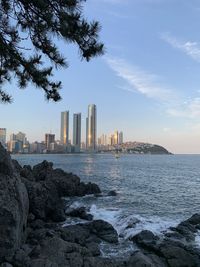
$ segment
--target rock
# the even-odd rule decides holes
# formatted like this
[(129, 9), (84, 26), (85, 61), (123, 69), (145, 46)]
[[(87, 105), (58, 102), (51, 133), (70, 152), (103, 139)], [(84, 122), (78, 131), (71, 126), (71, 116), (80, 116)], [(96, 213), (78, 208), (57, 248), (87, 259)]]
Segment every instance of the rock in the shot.
[(12, 159), (12, 163), (16, 172), (19, 173), (20, 173), (20, 172), (22, 169), (21, 165), (19, 164), (17, 160)]
[(133, 228), (134, 228), (136, 224), (140, 222), (140, 220), (136, 218), (131, 218), (128, 222), (126, 228), (126, 229)]
[(3, 262), (0, 266), (1, 267), (13, 267), (13, 265), (7, 262)]
[(34, 259), (29, 262), (29, 267), (58, 267), (60, 266), (56, 263), (53, 263), (47, 259)]
[(24, 179), (23, 180), (26, 186), (28, 192), (30, 204), (30, 211), (35, 217), (46, 221), (48, 220), (52, 220), (55, 222), (65, 221), (64, 207), (63, 202), (59, 196), (55, 186), (53, 183), (49, 182), (34, 182)]
[(35, 178), (33, 174), (32, 169), (30, 165), (24, 165), (24, 166), (20, 171), (20, 175), (25, 178), (26, 178), (31, 181), (35, 181)]
[(131, 238), (129, 239), (135, 242), (136, 244), (142, 248), (147, 249), (145, 250), (152, 251), (157, 250), (157, 243), (159, 239), (158, 237), (154, 235), (151, 231), (145, 230), (144, 230), (139, 233)]
[(77, 225), (71, 225), (64, 227), (60, 229), (61, 237), (63, 240), (74, 243), (77, 243), (81, 245), (85, 245), (87, 241), (87, 240), (90, 236), (90, 229), (83, 224), (79, 224)]
[(12, 176), (12, 175), (14, 172), (14, 167), (12, 163), (12, 161), (10, 157), (10, 156), (0, 142), (0, 174), (2, 174)]
[(139, 251), (137, 251), (133, 253), (133, 254), (129, 259), (126, 266), (129, 267), (163, 267), (167, 267), (167, 264), (161, 259), (157, 256), (153, 255), (146, 255), (143, 253)]
[(92, 222), (87, 224), (91, 232), (101, 239), (110, 243), (117, 243), (118, 241), (118, 236), (117, 232), (112, 225), (105, 221), (101, 220), (95, 220)]
[(200, 214), (196, 214), (198, 213), (195, 214), (190, 218), (187, 220), (185, 221), (192, 225), (196, 225), (195, 226), (199, 224), (200, 224)]
[(48, 175), (52, 173), (53, 169), (52, 166), (53, 168), (53, 163), (51, 162), (47, 162), (45, 159), (43, 162), (38, 164), (33, 167), (33, 174), (37, 182), (38, 181), (42, 181), (46, 179)]
[(70, 208), (66, 210), (65, 209), (65, 214), (68, 216), (74, 217), (78, 217), (82, 219), (91, 221), (93, 218), (93, 216), (92, 215), (87, 213), (86, 210), (86, 208), (84, 207), (80, 207), (75, 209)]
[(25, 238), (26, 234), (26, 228), (27, 220), (29, 205), (29, 201), (27, 191), (18, 174), (15, 170), (10, 157), (2, 146), (0, 144), (0, 261), (3, 261), (6, 257), (7, 259), (13, 256), (15, 252), (20, 246), (23, 242)]
[(160, 246), (160, 253), (167, 261), (170, 267), (189, 267), (196, 266), (194, 267), (200, 266), (200, 262), (198, 256), (190, 253), (186, 250), (184, 246), (179, 243), (170, 241), (171, 240), (166, 240), (168, 241), (164, 241)]
[(110, 190), (112, 191), (109, 191), (107, 195), (110, 196), (117, 196), (117, 192), (114, 190)]

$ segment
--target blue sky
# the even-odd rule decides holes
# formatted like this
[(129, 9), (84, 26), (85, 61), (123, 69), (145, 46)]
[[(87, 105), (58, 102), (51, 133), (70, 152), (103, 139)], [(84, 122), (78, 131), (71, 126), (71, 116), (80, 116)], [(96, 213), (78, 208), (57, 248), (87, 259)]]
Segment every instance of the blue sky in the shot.
[(56, 134), (57, 139), (59, 139), (60, 123), (60, 111), (70, 110), (71, 122), (70, 126), (72, 130), (72, 113), (77, 112), (82, 112), (83, 140), (85, 136), (85, 121), (88, 104), (93, 103), (97, 104), (98, 118), (98, 135), (105, 133), (109, 134), (117, 129), (123, 131), (125, 140), (140, 141), (155, 143), (162, 145), (174, 153), (200, 153), (200, 2), (196, 0), (88, 0), (84, 6), (85, 15), (89, 20), (98, 19), (102, 25), (101, 38), (107, 48), (105, 56), (97, 58), (88, 63), (81, 61), (76, 46), (59, 43), (59, 47), (69, 63), (69, 68), (56, 71), (56, 79), (62, 81), (63, 87), (61, 94), (63, 99), (60, 103), (45, 102), (42, 91), (31, 86), (24, 90), (19, 90), (15, 83), (6, 86), (8, 92), (13, 93), (14, 103), (10, 105), (0, 105), (1, 118), (0, 127), (6, 127), (9, 134), (20, 130), (26, 133), (29, 141), (44, 140), (44, 134), (51, 131)]

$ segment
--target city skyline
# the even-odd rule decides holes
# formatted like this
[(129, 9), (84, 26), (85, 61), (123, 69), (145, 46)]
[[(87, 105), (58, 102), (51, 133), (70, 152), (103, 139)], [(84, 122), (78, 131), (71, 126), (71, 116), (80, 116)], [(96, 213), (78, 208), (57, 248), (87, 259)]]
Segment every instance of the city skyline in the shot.
[[(10, 85), (5, 84), (4, 88), (14, 96), (14, 102), (10, 105), (0, 105), (1, 119), (1, 127), (5, 127), (8, 133), (15, 132), (19, 129), (27, 134), (31, 140), (40, 140), (45, 132), (54, 132), (58, 139), (60, 128), (56, 125), (58, 113), (67, 108), (73, 113), (81, 112), (84, 119), (88, 113), (85, 109), (88, 103), (95, 103), (98, 107), (98, 113), (102, 115), (98, 119), (98, 133), (109, 133), (116, 129), (122, 129), (126, 133), (125, 140), (136, 140), (151, 143), (157, 143), (165, 147), (174, 153), (200, 153), (200, 103), (199, 90), (200, 36), (199, 32), (200, 18), (198, 1), (193, 0), (189, 1), (167, 0), (137, 0), (133, 1), (127, 0), (122, 1), (118, 0), (93, 1), (88, 0), (85, 5), (84, 11), (88, 19), (98, 19), (102, 25), (101, 40), (105, 43), (106, 51), (105, 56), (93, 59), (90, 63), (80, 62), (76, 48), (69, 46), (67, 50), (65, 44), (59, 44), (60, 51), (67, 51), (66, 55), (70, 65), (67, 70), (58, 70), (55, 79), (63, 82), (61, 93), (63, 100), (57, 103), (48, 103), (44, 100), (42, 92), (31, 85), (25, 90), (18, 90), (15, 82)], [(83, 126), (82, 133), (84, 140), (85, 132), (85, 126)], [(69, 122), (72, 126), (72, 117)], [(86, 122), (82, 120), (82, 126)], [(69, 137), (72, 141), (72, 133)]]

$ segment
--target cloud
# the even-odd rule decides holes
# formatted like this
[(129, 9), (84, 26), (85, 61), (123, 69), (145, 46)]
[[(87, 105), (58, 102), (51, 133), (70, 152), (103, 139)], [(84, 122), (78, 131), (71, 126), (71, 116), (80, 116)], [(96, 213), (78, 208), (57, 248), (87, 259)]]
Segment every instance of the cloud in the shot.
[(174, 117), (180, 117), (193, 119), (195, 118), (199, 118), (200, 116), (200, 98), (198, 97), (194, 97), (196, 98), (190, 99), (188, 100), (183, 102), (176, 106), (168, 109), (167, 112), (170, 115)]
[(181, 51), (194, 60), (200, 62), (200, 44), (196, 42), (188, 41), (182, 41), (177, 38), (173, 36), (169, 33), (163, 33), (160, 38), (169, 44), (173, 47), (180, 50)]
[(117, 58), (106, 58), (106, 61), (110, 68), (129, 85), (128, 90), (129, 91), (136, 92), (136, 91), (146, 96), (147, 97), (162, 101), (169, 101), (173, 95), (172, 91), (159, 84), (159, 77), (156, 75), (152, 74), (140, 69), (136, 66), (128, 64), (125, 60)]

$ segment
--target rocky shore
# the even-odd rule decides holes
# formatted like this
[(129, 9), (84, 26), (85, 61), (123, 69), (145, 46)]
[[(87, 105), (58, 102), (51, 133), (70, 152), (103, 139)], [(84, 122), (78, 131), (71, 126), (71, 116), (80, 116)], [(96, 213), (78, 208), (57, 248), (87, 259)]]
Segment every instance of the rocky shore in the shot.
[[(196, 246), (195, 238), (200, 228), (200, 214), (196, 214), (187, 220), (183, 221), (177, 226), (170, 229), (161, 236), (156, 236), (151, 232), (145, 230), (130, 238), (131, 242), (137, 247), (129, 258), (113, 259), (115, 258), (104, 258), (101, 252), (100, 246), (101, 242), (114, 243), (118, 244), (118, 234), (111, 224), (102, 220), (94, 220), (92, 215), (88, 213), (84, 207), (74, 208), (67, 207), (64, 197), (83, 196), (90, 194), (97, 196), (101, 193), (100, 188), (95, 183), (90, 183), (86, 184), (80, 181), (80, 178), (71, 173), (67, 173), (60, 169), (54, 169), (52, 163), (45, 161), (33, 167), (29, 166), (20, 166), (19, 163), (11, 159), (0, 143), (0, 267), (10, 267), (14, 266), (25, 267), (133, 267), (200, 267), (200, 249)], [(83, 219), (85, 223), (80, 223), (64, 226), (66, 218), (70, 219), (76, 217)], [(115, 192), (110, 192), (110, 195), (115, 196)]]

